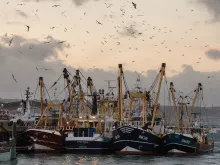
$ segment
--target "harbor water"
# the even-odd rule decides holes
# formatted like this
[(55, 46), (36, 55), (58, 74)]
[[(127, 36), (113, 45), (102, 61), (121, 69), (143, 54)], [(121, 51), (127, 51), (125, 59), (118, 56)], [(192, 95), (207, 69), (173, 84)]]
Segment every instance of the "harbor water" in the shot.
[(117, 164), (124, 165), (146, 165), (144, 164), (151, 165), (208, 165), (206, 164), (213, 165), (220, 165), (220, 133), (215, 134), (210, 135), (215, 142), (215, 149), (214, 153), (204, 155), (194, 156), (147, 156), (117, 155), (100, 155), (66, 154), (18, 154), (17, 159), (9, 162), (5, 162), (0, 164), (7, 165), (78, 165), (119, 165)]

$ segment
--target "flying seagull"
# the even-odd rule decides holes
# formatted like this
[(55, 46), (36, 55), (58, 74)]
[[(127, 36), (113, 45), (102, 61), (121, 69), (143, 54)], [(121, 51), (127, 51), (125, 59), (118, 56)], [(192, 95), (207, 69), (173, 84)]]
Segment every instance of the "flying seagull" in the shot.
[(60, 5), (54, 5), (51, 7), (60, 7)]
[(27, 29), (28, 32), (30, 28), (30, 26), (26, 25)]
[(9, 42), (9, 46), (10, 46), (13, 40), (13, 37)]
[(14, 75), (12, 73), (12, 78), (13, 78), (16, 83), (18, 81), (16, 80)]
[(59, 44), (61, 44), (67, 41), (61, 41), (59, 42), (57, 43)]
[(136, 6), (137, 6), (133, 1), (132, 3), (133, 5), (136, 10)]
[(103, 24), (101, 23), (100, 22), (96, 20), (97, 23), (101, 25)]

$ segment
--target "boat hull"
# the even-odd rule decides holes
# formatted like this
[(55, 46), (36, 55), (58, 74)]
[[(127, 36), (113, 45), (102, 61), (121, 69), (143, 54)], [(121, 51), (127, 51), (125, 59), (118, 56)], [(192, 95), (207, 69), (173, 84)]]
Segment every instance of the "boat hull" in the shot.
[(98, 154), (102, 154), (113, 153), (113, 149), (111, 141), (111, 138), (104, 137), (101, 135), (97, 137), (67, 137), (65, 141), (65, 152), (68, 153), (83, 153)]
[(32, 152), (40, 153), (45, 152), (45, 153), (62, 152), (64, 142), (64, 138), (60, 133), (49, 130), (31, 129), (26, 131), (28, 136), (29, 136), (31, 140), (32, 148), (31, 147)]
[(10, 161), (11, 159), (11, 149), (9, 148), (7, 149), (1, 149), (0, 152), (0, 162)]
[(196, 154), (197, 152), (197, 143), (195, 139), (187, 136), (182, 135), (182, 134), (171, 133), (166, 135), (163, 138), (162, 137), (164, 145), (163, 143), (165, 153), (168, 154), (186, 155), (187, 154)]
[(197, 152), (200, 154), (212, 153), (214, 150), (214, 142), (208, 142), (208, 144), (205, 144), (197, 143)]
[(113, 131), (113, 146), (116, 153), (123, 154), (135, 155), (152, 154), (159, 154), (163, 152), (161, 146), (161, 138), (148, 131), (130, 126), (123, 126)]
[(79, 141), (78, 140), (74, 141), (75, 140), (65, 142), (65, 152), (68, 153), (83, 153), (98, 154), (102, 154), (113, 153), (113, 148), (109, 147), (111, 146), (110, 143), (101, 141), (91, 141), (83, 140), (83, 139)]

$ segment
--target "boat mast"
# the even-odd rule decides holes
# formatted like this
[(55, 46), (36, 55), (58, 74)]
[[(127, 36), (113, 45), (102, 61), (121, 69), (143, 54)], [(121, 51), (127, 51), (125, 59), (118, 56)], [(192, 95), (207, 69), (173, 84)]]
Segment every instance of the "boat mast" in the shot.
[(65, 80), (66, 80), (68, 92), (69, 94), (67, 102), (68, 100), (70, 103), (68, 110), (67, 116), (66, 119), (68, 122), (70, 119), (69, 120), (71, 106), (72, 102), (72, 94), (71, 90), (70, 85), (69, 75), (67, 70), (65, 67), (63, 70), (63, 75)]
[(123, 106), (122, 101), (123, 103), (122, 88), (122, 77), (123, 71), (122, 64), (119, 64), (118, 67), (118, 120), (121, 121), (123, 120), (123, 115), (122, 117), (123, 111)]
[(84, 100), (84, 95), (85, 95), (82, 89), (81, 81), (80, 74), (79, 75), (80, 71), (78, 70), (76, 70), (76, 74), (77, 84), (79, 88), (79, 91), (78, 95), (79, 93), (79, 97), (81, 104), (81, 112), (84, 116), (85, 113)]
[(130, 121), (130, 117), (132, 106), (132, 104), (134, 100), (134, 99), (138, 98), (136, 99), (141, 99), (142, 103), (142, 126), (144, 126), (146, 122), (146, 113), (147, 109), (145, 108), (147, 108), (147, 104), (146, 99), (147, 101), (146, 93), (134, 92), (130, 92), (130, 96), (129, 109), (128, 121)]
[(42, 117), (43, 113), (43, 77), (39, 77), (39, 81), (40, 91), (40, 114)]
[(191, 105), (190, 114), (189, 112), (188, 116), (186, 124), (186, 127), (190, 126), (189, 125), (190, 119), (193, 112), (196, 101), (197, 98), (199, 93), (202, 89), (202, 84), (200, 83), (198, 83), (198, 86), (194, 92), (195, 92), (195, 96), (193, 100), (192, 107)]
[(180, 124), (179, 123), (179, 115), (176, 104), (175, 94), (174, 93), (175, 91), (173, 82), (170, 82), (170, 89), (172, 96), (173, 103), (175, 114), (176, 119), (177, 131), (179, 131)]
[(166, 64), (164, 63), (163, 62), (161, 67), (160, 74), (160, 78), (159, 82), (158, 91), (156, 97), (156, 101), (154, 105), (154, 107), (152, 119), (151, 126), (149, 127), (153, 128), (156, 114), (158, 104), (159, 98), (159, 96), (161, 88), (163, 77), (165, 74), (165, 70)]
[(180, 130), (182, 134), (183, 130), (183, 121), (184, 107), (185, 105), (183, 101), (183, 96), (180, 96), (181, 100), (179, 108), (180, 108), (180, 113), (179, 126), (181, 130)]

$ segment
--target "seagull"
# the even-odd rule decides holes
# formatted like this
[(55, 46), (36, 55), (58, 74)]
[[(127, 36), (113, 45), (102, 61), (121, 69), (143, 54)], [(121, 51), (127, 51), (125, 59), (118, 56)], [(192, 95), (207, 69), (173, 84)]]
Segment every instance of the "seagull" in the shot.
[(133, 1), (132, 3), (133, 5), (136, 10), (136, 6), (137, 6)]
[(10, 46), (13, 40), (13, 37), (9, 42), (9, 46)]
[(101, 25), (103, 24), (101, 23), (100, 22), (96, 20), (97, 23)]
[(27, 29), (28, 32), (30, 28), (30, 26), (26, 25)]
[(54, 5), (51, 7), (60, 7), (60, 5)]
[(16, 83), (17, 81), (12, 73), (12, 78), (13, 78)]
[(39, 68), (46, 71), (49, 70), (53, 70), (51, 69), (43, 68)]
[(62, 41), (58, 42), (58, 44), (60, 44), (65, 42), (67, 41)]

